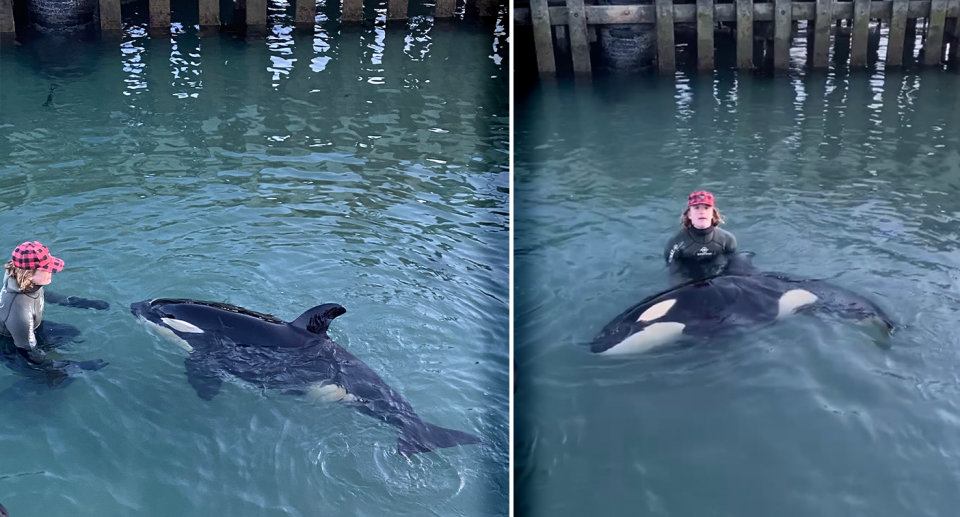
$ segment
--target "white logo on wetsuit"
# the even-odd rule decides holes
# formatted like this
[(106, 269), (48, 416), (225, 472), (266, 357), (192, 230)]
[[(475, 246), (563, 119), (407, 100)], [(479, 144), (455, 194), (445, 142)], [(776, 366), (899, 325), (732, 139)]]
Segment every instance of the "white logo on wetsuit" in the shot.
[(696, 254), (697, 257), (709, 256), (713, 255), (713, 253), (709, 251), (710, 250), (706, 247), (701, 247)]

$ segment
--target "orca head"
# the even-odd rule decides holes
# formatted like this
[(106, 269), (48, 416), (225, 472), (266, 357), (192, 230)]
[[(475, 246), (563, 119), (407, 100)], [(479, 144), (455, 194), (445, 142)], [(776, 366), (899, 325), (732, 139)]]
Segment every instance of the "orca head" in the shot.
[(184, 300), (160, 299), (133, 302), (130, 307), (132, 313), (137, 319), (164, 336), (171, 339), (187, 351), (192, 351), (192, 347), (181, 337), (184, 335), (195, 335), (205, 333), (202, 329), (190, 322), (177, 315), (177, 308), (183, 306)]

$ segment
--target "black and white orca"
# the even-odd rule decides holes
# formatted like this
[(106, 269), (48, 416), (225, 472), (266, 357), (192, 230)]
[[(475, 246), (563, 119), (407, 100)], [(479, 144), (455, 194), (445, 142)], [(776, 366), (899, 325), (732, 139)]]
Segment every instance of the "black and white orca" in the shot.
[(131, 303), (131, 312), (140, 320), (176, 342), (190, 354), (185, 360), (185, 372), (188, 381), (202, 400), (210, 401), (218, 394), (225, 376), (232, 376), (264, 388), (302, 395), (321, 401), (345, 403), (362, 413), (400, 429), (397, 450), (404, 457), (441, 448), (483, 443), (480, 438), (466, 432), (440, 427), (423, 421), (405, 399), (385, 382), (367, 365), (329, 337), (327, 333), (330, 322), (347, 311), (340, 304), (330, 303), (311, 308), (291, 322), (229, 304), (185, 299), (157, 299)]
[(752, 253), (745, 252), (734, 256), (724, 273), (703, 279), (688, 281), (646, 298), (628, 309), (608, 323), (590, 343), (592, 353), (611, 355), (643, 353), (674, 342), (732, 335), (764, 327), (796, 313), (827, 314), (877, 325), (884, 337), (891, 335), (897, 326), (878, 304), (861, 295), (823, 280), (813, 279), (796, 279), (781, 273), (759, 271), (752, 264)]

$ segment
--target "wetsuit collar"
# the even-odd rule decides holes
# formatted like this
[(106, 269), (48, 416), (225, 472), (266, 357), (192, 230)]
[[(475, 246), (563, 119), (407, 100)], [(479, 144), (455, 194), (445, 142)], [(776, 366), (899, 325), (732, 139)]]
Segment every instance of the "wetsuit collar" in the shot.
[(705, 229), (701, 229), (691, 226), (688, 229), (691, 234), (702, 237), (711, 234), (714, 230), (715, 226), (711, 224), (711, 226)]

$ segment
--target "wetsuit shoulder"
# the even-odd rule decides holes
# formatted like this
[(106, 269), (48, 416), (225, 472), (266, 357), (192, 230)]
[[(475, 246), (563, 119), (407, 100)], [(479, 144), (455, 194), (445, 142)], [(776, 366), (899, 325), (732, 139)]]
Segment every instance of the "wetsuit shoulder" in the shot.
[(725, 253), (736, 253), (738, 250), (738, 243), (736, 237), (730, 232), (717, 226), (715, 229), (714, 241), (721, 244)]

